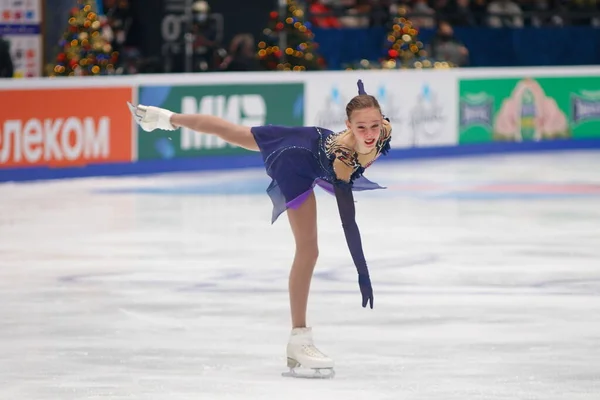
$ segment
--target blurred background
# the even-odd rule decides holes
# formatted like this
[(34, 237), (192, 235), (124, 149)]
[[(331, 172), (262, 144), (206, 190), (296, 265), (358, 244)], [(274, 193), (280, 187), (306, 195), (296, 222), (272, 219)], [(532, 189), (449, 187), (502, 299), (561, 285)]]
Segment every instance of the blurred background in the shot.
[[(533, 399), (598, 400), (600, 301), (600, 11), (596, 0), (0, 0), (0, 211), (0, 397), (14, 399), (159, 398), (257, 399), (280, 398), (408, 399)], [(269, 184), (261, 155), (226, 143), (218, 137), (185, 129), (145, 132), (135, 124), (126, 103), (152, 105), (183, 113), (213, 115), (242, 125), (320, 126), (338, 132), (346, 127), (346, 105), (356, 94), (359, 78), (393, 124), (392, 149), (365, 174), (388, 189), (357, 194), (357, 216), (377, 295), (375, 310), (361, 313), (353, 269), (334, 200), (319, 189), (319, 258), (309, 319), (319, 327), (318, 340), (340, 365), (340, 378), (324, 385), (289, 386), (281, 380), (288, 329), (287, 275), (295, 250), (286, 220), (270, 225), (272, 206), (265, 192)]]
[(600, 2), (595, 0), (300, 0), (296, 1), (254, 0), (250, 3), (243, 0), (7, 0), (0, 2), (1, 13), (0, 72), (2, 77), (21, 77), (64, 75), (115, 75), (147, 73), (283, 70), (341, 70), (346, 69), (540, 66), (561, 65), (594, 65), (600, 63)]

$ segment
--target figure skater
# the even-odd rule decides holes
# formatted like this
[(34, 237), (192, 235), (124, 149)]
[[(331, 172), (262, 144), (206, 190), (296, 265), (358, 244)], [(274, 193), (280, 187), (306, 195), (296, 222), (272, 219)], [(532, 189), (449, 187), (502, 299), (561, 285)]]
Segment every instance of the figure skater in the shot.
[(179, 114), (165, 109), (143, 105), (128, 105), (136, 121), (147, 132), (157, 129), (172, 130), (182, 127), (199, 132), (216, 135), (231, 144), (261, 153), (266, 172), (272, 181), (266, 190), (273, 204), (271, 223), (275, 222), (281, 213), (286, 211), (295, 241), (295, 255), (289, 276), (289, 294), (292, 328), (287, 347), (287, 362), (290, 372), (282, 375), (298, 377), (303, 376), (294, 369), (300, 366), (316, 371), (311, 377), (334, 377), (334, 361), (314, 347), (311, 328), (306, 323), (306, 311), (311, 280), (318, 255), (316, 199), (313, 190), (316, 184), (335, 196), (347, 244), (358, 273), (358, 282), (362, 297), (362, 307), (369, 305), (373, 309), (373, 292), (368, 268), (363, 253), (360, 234), (355, 218), (353, 191), (384, 188), (362, 176), (364, 172), (381, 154), (386, 154), (390, 148), (391, 133), (392, 129), (388, 119), (383, 116), (377, 99), (365, 92), (362, 81), (358, 80), (358, 94), (346, 106), (347, 117), (345, 130), (335, 133), (322, 127), (288, 127), (271, 125), (250, 127), (234, 124), (216, 116), (192, 114)]

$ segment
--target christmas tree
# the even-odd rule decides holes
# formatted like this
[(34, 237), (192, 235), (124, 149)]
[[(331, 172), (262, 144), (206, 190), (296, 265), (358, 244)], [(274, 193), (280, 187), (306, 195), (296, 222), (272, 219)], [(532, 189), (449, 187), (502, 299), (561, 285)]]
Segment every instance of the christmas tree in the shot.
[[(311, 31), (311, 23), (304, 21), (304, 11), (292, 0), (287, 0), (287, 6), (286, 11), (283, 15), (277, 11), (272, 11), (270, 15), (269, 26), (264, 29), (265, 40), (258, 43), (258, 55), (259, 61), (263, 68), (269, 70), (299, 71), (312, 70), (320, 70), (325, 68), (325, 60), (317, 54), (318, 44), (313, 41), (315, 35)], [(283, 43), (285, 48), (280, 48)]]
[(111, 44), (103, 37), (102, 30), (106, 24), (95, 11), (95, 0), (77, 0), (77, 6), (71, 9), (68, 22), (69, 25), (59, 43), (60, 50), (56, 58), (56, 63), (50, 66), (49, 76), (77, 76), (106, 75), (113, 74), (115, 70), (115, 64), (118, 59), (118, 52), (113, 51)]
[(446, 62), (439, 62), (429, 57), (427, 52), (424, 48), (424, 44), (418, 39), (418, 30), (406, 16), (407, 12), (406, 7), (400, 6), (396, 16), (392, 19), (390, 30), (386, 36), (384, 48), (384, 54), (380, 59), (375, 61), (363, 60), (353, 65), (346, 66), (347, 70), (358, 69), (399, 69), (414, 68), (418, 69), (427, 68), (434, 68), (438, 69), (447, 68), (451, 66)]

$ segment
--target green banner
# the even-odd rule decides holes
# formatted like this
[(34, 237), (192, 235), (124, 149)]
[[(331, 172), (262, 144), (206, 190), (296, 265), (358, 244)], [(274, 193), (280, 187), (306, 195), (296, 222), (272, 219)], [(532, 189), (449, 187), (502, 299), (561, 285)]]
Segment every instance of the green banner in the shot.
[[(304, 83), (280, 83), (274, 84), (262, 83), (260, 84), (244, 84), (161, 86), (140, 86), (138, 99), (140, 104), (157, 106), (179, 113), (214, 115), (235, 123), (247, 126), (256, 126), (269, 124), (293, 126), (301, 126), (304, 122)], [(211, 155), (238, 154), (249, 153), (244, 149), (230, 145), (216, 136), (183, 129), (172, 131), (157, 130), (152, 132), (147, 132), (138, 127), (138, 160), (165, 159)]]
[(498, 141), (537, 141), (569, 138), (574, 139), (600, 137), (600, 77), (557, 77), (525, 78), (477, 79), (459, 79), (459, 143), (476, 143)]

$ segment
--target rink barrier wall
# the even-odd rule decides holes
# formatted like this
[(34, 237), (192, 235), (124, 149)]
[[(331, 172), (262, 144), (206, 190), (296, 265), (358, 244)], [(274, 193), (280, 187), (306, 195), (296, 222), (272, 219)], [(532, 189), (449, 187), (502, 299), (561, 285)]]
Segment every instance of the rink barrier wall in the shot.
[[(356, 80), (362, 79), (368, 92), (377, 96), (384, 112), (391, 120), (394, 128), (393, 150), (384, 159), (395, 160), (491, 154), (510, 152), (556, 151), (566, 149), (600, 149), (600, 67), (553, 67), (549, 68), (501, 68), (382, 71), (335, 71), (296, 73), (255, 72), (237, 73), (157, 75), (81, 78), (41, 78), (2, 81), (0, 88), (0, 182), (163, 173), (180, 171), (221, 170), (236, 168), (262, 167), (262, 160), (258, 154), (229, 146), (209, 136), (182, 130), (145, 133), (132, 121), (125, 101), (166, 107), (174, 111), (211, 113), (246, 125), (275, 124), (299, 124), (323, 126), (333, 130), (343, 129), (346, 102), (356, 94)], [(533, 141), (532, 115), (536, 113), (541, 103), (551, 122), (538, 130), (544, 134), (543, 140)], [(515, 120), (519, 124), (523, 142), (515, 141)]]
[[(36, 167), (0, 169), (0, 182), (15, 182), (77, 178), (144, 175), (178, 172), (187, 172), (217, 170), (228, 170), (248, 168), (259, 168), (263, 166), (261, 157), (255, 154), (245, 154), (233, 157), (229, 156), (213, 156), (168, 160), (141, 160), (133, 162), (106, 164), (89, 164), (84, 167), (58, 168)], [(463, 146), (435, 146), (409, 149), (393, 150), (386, 156), (379, 159), (378, 163), (389, 161), (408, 161), (418, 159), (433, 159), (515, 153), (526, 153), (550, 151), (583, 150), (600, 150), (600, 139), (585, 139), (583, 140), (562, 140), (543, 142), (479, 144)]]

